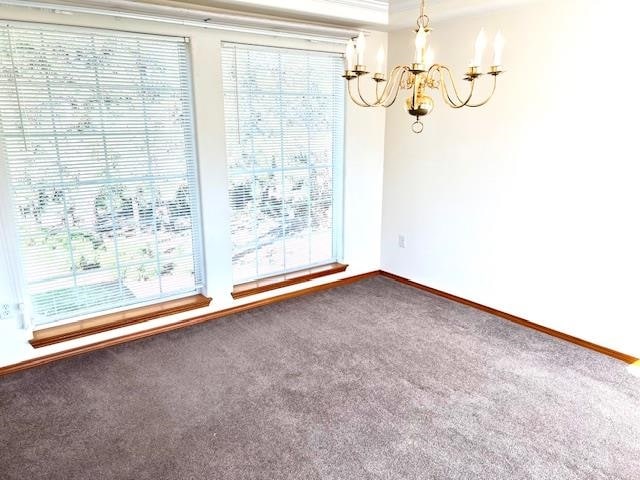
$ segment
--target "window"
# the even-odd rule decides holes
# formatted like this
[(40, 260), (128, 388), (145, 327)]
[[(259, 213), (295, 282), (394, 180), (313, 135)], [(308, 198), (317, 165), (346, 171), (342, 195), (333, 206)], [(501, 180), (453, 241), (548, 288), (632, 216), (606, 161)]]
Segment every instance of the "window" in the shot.
[(63, 27), (14, 23), (0, 25), (0, 134), (2, 153), (8, 164), (14, 214), (19, 234), (19, 247), (31, 314), (36, 325), (197, 293), (202, 285), (200, 222), (193, 131), (188, 43), (182, 39)]
[(232, 261), (235, 284), (333, 262), (341, 257), (342, 229), (342, 174), (344, 115), (344, 91), (342, 78), (342, 58), (339, 54), (310, 51), (224, 43), (222, 53), (225, 118), (231, 212)]

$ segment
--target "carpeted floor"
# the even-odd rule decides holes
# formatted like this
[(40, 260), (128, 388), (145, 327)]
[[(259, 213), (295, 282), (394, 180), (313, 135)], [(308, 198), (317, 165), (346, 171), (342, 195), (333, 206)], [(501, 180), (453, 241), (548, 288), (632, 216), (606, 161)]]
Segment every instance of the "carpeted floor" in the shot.
[(0, 478), (4, 480), (193, 479), (479, 479), (640, 479), (640, 380), (628, 374), (623, 363), (380, 277), (193, 327), (114, 347), (0, 378)]

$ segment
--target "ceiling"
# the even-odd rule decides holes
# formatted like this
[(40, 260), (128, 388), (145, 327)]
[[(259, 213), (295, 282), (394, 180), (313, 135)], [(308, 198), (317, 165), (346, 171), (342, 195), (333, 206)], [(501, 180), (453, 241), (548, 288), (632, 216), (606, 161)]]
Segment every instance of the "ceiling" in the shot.
[[(535, 0), (425, 0), (427, 9), (427, 13), (432, 20), (438, 21), (450, 18), (474, 14), (485, 11), (494, 10), (515, 5), (529, 2)], [(389, 6), (389, 20), (387, 30), (394, 30), (414, 26), (418, 15), (419, 5), (419, 0), (388, 0)]]

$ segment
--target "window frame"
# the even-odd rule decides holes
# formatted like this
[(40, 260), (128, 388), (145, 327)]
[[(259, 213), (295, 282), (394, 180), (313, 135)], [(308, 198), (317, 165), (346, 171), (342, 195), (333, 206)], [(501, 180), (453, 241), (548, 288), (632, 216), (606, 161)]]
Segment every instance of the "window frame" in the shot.
[[(193, 162), (187, 162), (185, 176), (195, 191), (195, 199), (189, 205), (193, 212), (190, 216), (197, 221), (191, 226), (192, 236), (194, 269), (198, 270), (200, 279), (193, 291), (178, 293), (157, 298), (151, 298), (114, 308), (108, 308), (74, 315), (38, 325), (35, 324), (31, 298), (25, 271), (24, 254), (20, 246), (20, 238), (8, 162), (4, 141), (0, 137), (0, 172), (6, 173), (0, 180), (0, 198), (8, 198), (7, 202), (0, 206), (0, 217), (8, 220), (9, 233), (3, 238), (7, 251), (11, 253), (12, 287), (17, 296), (17, 310), (22, 322), (22, 327), (34, 333), (34, 337), (30, 342), (35, 348), (70, 339), (65, 332), (62, 336), (45, 334), (46, 339), (38, 344), (38, 333), (59, 330), (63, 332), (74, 331), (72, 339), (186, 311), (207, 307), (212, 299), (206, 295), (207, 270), (203, 226), (200, 162), (198, 147), (198, 131), (194, 90), (193, 51), (190, 36), (168, 35), (102, 28), (18, 20), (1, 20), (0, 27), (12, 27), (66, 33), (80, 32), (86, 35), (96, 34), (116, 37), (121, 36), (148, 40), (183, 41), (185, 46), (185, 97), (189, 105), (189, 132), (184, 132), (189, 141)], [(90, 324), (90, 328), (80, 328), (85, 324)]]
[[(346, 164), (346, 119), (348, 106), (346, 88), (341, 77), (337, 74), (333, 80), (334, 85), (340, 85), (340, 113), (337, 117), (340, 123), (333, 130), (339, 134), (339, 139), (333, 141), (331, 170), (332, 178), (332, 258), (302, 266), (287, 268), (277, 273), (269, 273), (251, 278), (235, 280), (232, 263), (231, 272), (233, 287), (231, 294), (234, 299), (307, 281), (311, 279), (342, 272), (348, 267), (344, 262), (344, 227), (346, 178), (345, 174)], [(344, 54), (338, 51), (313, 48), (283, 46), (271, 43), (256, 43), (228, 40), (224, 40), (220, 42), (221, 71), (224, 71), (224, 51), (225, 45), (243, 47), (249, 49), (284, 50), (314, 53), (336, 57), (343, 63)], [(228, 150), (226, 150), (226, 168), (227, 180), (231, 177), (228, 164)], [(225, 126), (225, 142), (228, 142), (228, 133)], [(223, 96), (226, 91), (221, 81)], [(225, 112), (224, 117), (224, 124), (227, 120)]]

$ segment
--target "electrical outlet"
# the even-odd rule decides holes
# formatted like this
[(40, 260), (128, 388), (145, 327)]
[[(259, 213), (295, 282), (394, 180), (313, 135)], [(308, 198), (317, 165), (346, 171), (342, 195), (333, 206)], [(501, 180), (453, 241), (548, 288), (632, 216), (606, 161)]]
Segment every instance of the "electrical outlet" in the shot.
[(405, 243), (405, 236), (403, 235), (399, 235), (398, 238), (398, 246), (401, 248), (405, 248), (406, 244)]

